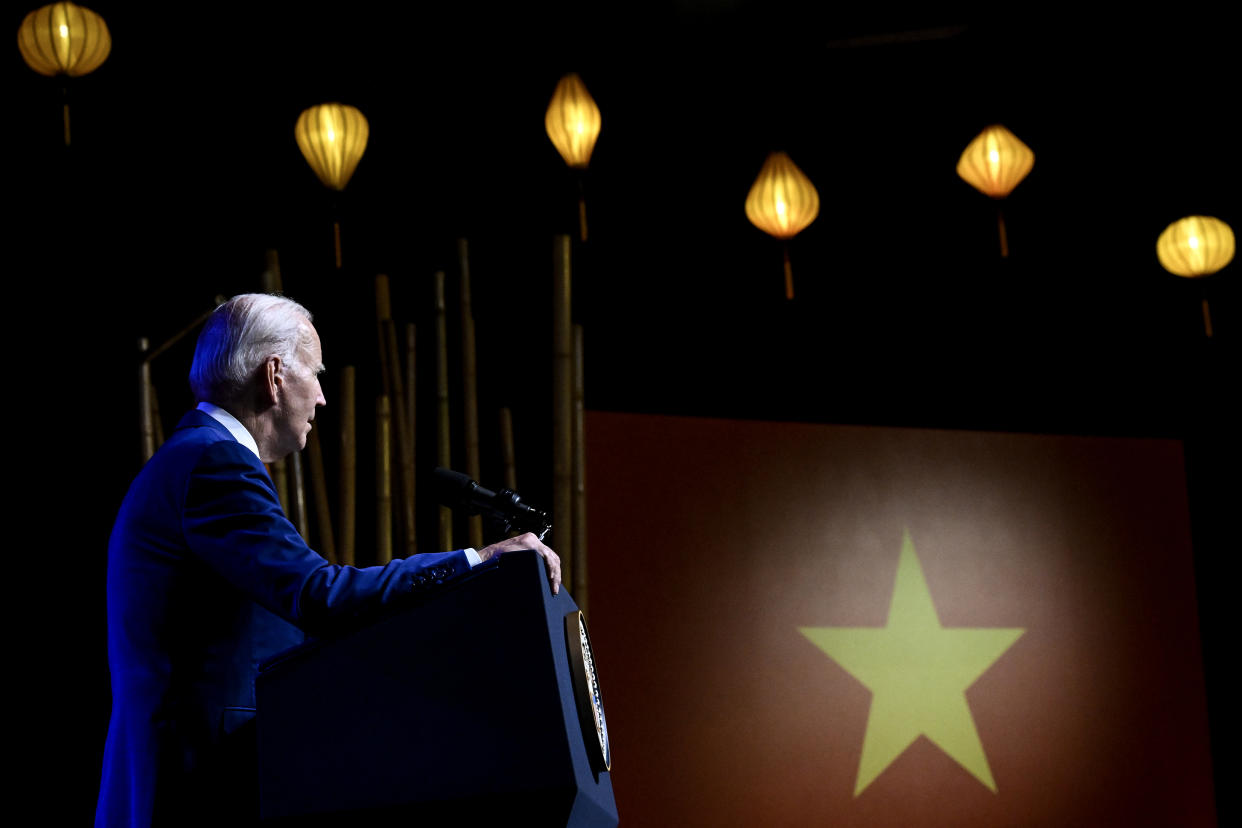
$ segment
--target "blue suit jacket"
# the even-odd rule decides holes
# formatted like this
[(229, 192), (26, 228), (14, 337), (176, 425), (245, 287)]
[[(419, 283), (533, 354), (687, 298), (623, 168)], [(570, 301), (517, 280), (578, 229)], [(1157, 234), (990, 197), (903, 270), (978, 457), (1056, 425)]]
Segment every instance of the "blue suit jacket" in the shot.
[(245, 732), (256, 711), (254, 684), (261, 661), (304, 640), (304, 631), (326, 631), (470, 569), (465, 551), (420, 555), (365, 569), (331, 565), (308, 547), (282, 511), (271, 478), (257, 457), (207, 413), (189, 411), (170, 438), (138, 474), (123, 502), (110, 539), (108, 555), (108, 639), (113, 701), (95, 826), (186, 825), (238, 808), (255, 808), (253, 741), (232, 738)]

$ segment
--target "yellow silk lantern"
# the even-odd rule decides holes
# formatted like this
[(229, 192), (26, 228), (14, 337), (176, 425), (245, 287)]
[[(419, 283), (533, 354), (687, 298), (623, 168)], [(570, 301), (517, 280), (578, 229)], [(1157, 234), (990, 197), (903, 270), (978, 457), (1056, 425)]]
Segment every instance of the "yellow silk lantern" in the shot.
[(1005, 198), (1016, 186), (1033, 169), (1034, 153), (1016, 136), (1002, 125), (993, 125), (982, 131), (964, 150), (957, 165), (957, 174), (968, 183), (991, 198)]
[(570, 73), (561, 78), (556, 87), (545, 115), (545, 128), (550, 139), (567, 164), (572, 168), (586, 169), (601, 129), (601, 115), (600, 110), (577, 73)]
[(369, 125), (362, 113), (354, 107), (338, 103), (327, 103), (305, 109), (299, 117), (295, 129), (295, 135), (298, 145), (309, 164), (324, 185), (336, 191), (342, 191), (354, 172), (365, 150), (369, 134)]
[[(983, 130), (966, 148), (960, 156), (956, 171), (961, 178), (986, 195), (994, 199), (1002, 199), (1008, 196), (1017, 185), (1031, 171), (1034, 161), (1034, 152), (1006, 127), (999, 125), (992, 125)], [(1002, 210), (998, 209), (998, 228), (1002, 258), (1008, 255), (1007, 237)]]
[[(295, 138), (302, 153), (321, 182), (332, 191), (343, 191), (364, 153), (369, 135), (368, 121), (356, 107), (333, 102), (310, 107), (301, 113), (295, 127)], [(333, 222), (336, 269), (342, 268), (342, 261), (339, 220)]]
[[(58, 2), (38, 9), (26, 15), (18, 31), (18, 44), (21, 55), (30, 68), (45, 76), (58, 76), (79, 77), (95, 70), (104, 62), (110, 53), (111, 37), (104, 20), (92, 10), (67, 2)], [(71, 145), (70, 114), (66, 87), (64, 87), (63, 120), (65, 146)]]
[[(817, 190), (809, 179), (785, 152), (771, 152), (749, 192), (745, 202), (746, 215), (755, 226), (778, 239), (787, 242), (813, 222), (819, 213), (819, 198)], [(786, 243), (784, 258), (787, 299), (793, 299), (792, 271)]]
[(570, 73), (561, 78), (556, 87), (545, 115), (545, 129), (552, 142), (569, 167), (578, 172), (580, 237), (584, 243), (587, 239), (586, 205), (581, 172), (586, 169), (601, 129), (601, 111), (577, 73)]
[(1208, 216), (1188, 216), (1170, 224), (1158, 238), (1156, 248), (1158, 257), (1163, 267), (1175, 275), (1192, 278), (1209, 275), (1218, 271), (1231, 261), (1235, 252), (1235, 237), (1229, 225), (1218, 219)]
[[(1214, 217), (1193, 215), (1185, 217), (1169, 225), (1158, 238), (1156, 246), (1157, 256), (1163, 267), (1175, 275), (1190, 278), (1196, 278), (1211, 275), (1224, 267), (1233, 259), (1235, 251), (1235, 236), (1228, 224)], [(1210, 309), (1206, 296), (1202, 301), (1205, 334), (1209, 337), (1213, 335)]]
[(90, 73), (101, 65), (109, 55), (111, 47), (111, 37), (104, 20), (92, 10), (67, 2), (58, 2), (38, 9), (26, 15), (18, 31), (18, 46), (24, 60), (35, 71), (46, 76), (65, 75), (77, 77)]

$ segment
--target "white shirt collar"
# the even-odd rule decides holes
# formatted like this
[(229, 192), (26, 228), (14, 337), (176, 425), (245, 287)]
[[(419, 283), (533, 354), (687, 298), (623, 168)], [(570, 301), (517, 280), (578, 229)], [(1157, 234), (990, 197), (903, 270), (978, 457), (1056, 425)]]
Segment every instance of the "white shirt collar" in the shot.
[(236, 440), (254, 453), (256, 457), (259, 457), (257, 442), (247, 429), (229, 412), (209, 402), (200, 402), (196, 407), (216, 420), (227, 429)]

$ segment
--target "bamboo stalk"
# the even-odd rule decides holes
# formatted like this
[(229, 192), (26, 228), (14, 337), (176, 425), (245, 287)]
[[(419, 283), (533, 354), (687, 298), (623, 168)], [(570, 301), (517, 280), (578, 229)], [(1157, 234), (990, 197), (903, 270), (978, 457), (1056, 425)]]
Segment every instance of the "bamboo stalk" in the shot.
[(392, 521), (393, 516), (392, 499), (392, 423), (390, 399), (387, 395), (380, 395), (376, 402), (376, 453), (375, 458), (376, 490), (375, 505), (376, 527), (376, 563), (382, 565), (392, 561), (393, 544)]
[(503, 469), (503, 477), (506, 488), (512, 491), (517, 491), (515, 452), (514, 438), (511, 409), (507, 407), (502, 407), (499, 412), (501, 445)]
[[(203, 323), (214, 310), (215, 305), (153, 350), (147, 337), (140, 338), (138, 345), (141, 358), (139, 369), (139, 390), (140, 446), (143, 462), (149, 459), (163, 442), (164, 438), (157, 397), (151, 375), (151, 366), (155, 358), (167, 350)], [(216, 307), (224, 301), (224, 297), (216, 296)]]
[[(406, 419), (408, 454), (407, 461), (410, 469), (409, 478), (410, 488), (408, 494), (409, 500), (415, 507), (413, 515), (417, 516), (416, 433), (416, 326), (408, 322), (406, 329)], [(409, 555), (417, 554), (417, 522), (414, 522), (408, 543)]]
[(384, 393), (389, 397), (394, 423), (392, 427), (398, 458), (396, 473), (399, 477), (400, 493), (397, 509), (406, 556), (414, 553), (413, 540), (415, 532), (414, 509), (414, 468), (412, 451), (408, 443), (407, 410), (394, 323), (392, 317), (388, 276), (379, 273), (375, 279), (377, 325), (379, 336), (379, 350)]
[(387, 395), (392, 393), (390, 370), (390, 357), (387, 349), (384, 322), (391, 322), (391, 307), (388, 278), (385, 274), (377, 274), (374, 281), (375, 289), (375, 306), (377, 329), (377, 351), (380, 361), (380, 373), (382, 393)]
[[(438, 270), (435, 274), (435, 298), (437, 362), (437, 463), (444, 468), (451, 467), (450, 421), (447, 344), (447, 320), (444, 285), (445, 273)], [(453, 549), (452, 534), (452, 512), (448, 507), (440, 506), (439, 511), (438, 537), (440, 550)]]
[(269, 475), (272, 479), (277, 492), (278, 499), (286, 516), (290, 515), (291, 511), (286, 466), (286, 462), (283, 458), (274, 461), (268, 465)]
[(318, 436), (318, 429), (312, 429), (308, 437), (307, 446), (307, 454), (318, 534), (318, 552), (332, 564), (338, 563), (328, 495), (322, 449)]
[(564, 581), (570, 583), (572, 566), (570, 553), (572, 542), (572, 358), (571, 313), (571, 241), (569, 235), (557, 235), (554, 241), (553, 306), (553, 512), (552, 548), (561, 554)]
[(155, 447), (157, 450), (164, 443), (164, 434), (157, 391), (152, 380), (149, 390), (150, 409), (152, 418)]
[(290, 455), (287, 470), (290, 505), (289, 517), (300, 535), (305, 539), (309, 536), (309, 526), (306, 505), (302, 458), (299, 451)]
[(265, 254), (265, 267), (260, 279), (263, 293), (278, 294), (283, 291), (278, 251), (274, 249), (266, 249)]
[(405, 328), (406, 338), (405, 366), (406, 370), (405, 383), (407, 417), (406, 422), (408, 442), (412, 449), (415, 445), (416, 427), (416, 381), (417, 377), (416, 362), (416, 326), (412, 323), (407, 323)]
[(192, 322), (183, 328), (163, 343), (146, 354), (147, 361), (152, 361), (202, 324), (214, 311), (216, 307), (226, 301), (224, 296), (215, 296), (216, 305), (201, 314)]
[(154, 424), (152, 408), (152, 399), (151, 364), (149, 359), (146, 355), (150, 346), (148, 338), (143, 337), (138, 340), (138, 347), (141, 358), (139, 364), (138, 389), (139, 393), (140, 445), (143, 464), (153, 456), (155, 449)]
[[(480, 476), (479, 436), (478, 419), (476, 339), (473, 316), (468, 248), (468, 241), (462, 237), (458, 242), (460, 269), (462, 361), (463, 383), (463, 420), (466, 472), (471, 479), (478, 480)], [(468, 518), (468, 538), (470, 546), (477, 549), (483, 547), (482, 518), (478, 514)]]
[(581, 325), (573, 325), (573, 524), (572, 569), (573, 576), (572, 593), (582, 612), (586, 614), (588, 589), (587, 577), (586, 486), (584, 380), (583, 334)]
[(340, 564), (351, 566), (355, 564), (356, 532), (357, 466), (356, 435), (356, 368), (350, 364), (342, 367), (341, 398), (340, 487)]

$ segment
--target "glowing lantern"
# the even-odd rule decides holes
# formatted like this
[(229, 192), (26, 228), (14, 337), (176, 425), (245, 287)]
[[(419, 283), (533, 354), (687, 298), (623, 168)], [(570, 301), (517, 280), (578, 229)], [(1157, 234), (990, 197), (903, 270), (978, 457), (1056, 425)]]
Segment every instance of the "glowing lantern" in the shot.
[(586, 169), (601, 128), (601, 111), (576, 72), (566, 75), (558, 82), (545, 116), (545, 128), (550, 139), (567, 164), (573, 169)]
[(957, 174), (977, 189), (992, 198), (1005, 198), (1033, 168), (1034, 154), (1020, 139), (1003, 126), (993, 125), (982, 131), (964, 150), (957, 165)]
[(1209, 275), (1218, 271), (1231, 261), (1235, 252), (1235, 237), (1229, 225), (1213, 217), (1205, 216), (1188, 216), (1171, 224), (1162, 232), (1157, 241), (1157, 255), (1164, 268), (1175, 275), (1194, 278)]
[[(26, 15), (18, 31), (18, 46), (23, 59), (35, 71), (48, 77), (60, 75), (79, 77), (97, 69), (109, 55), (111, 47), (111, 37), (104, 20), (92, 10), (67, 2), (60, 2), (37, 9)], [(71, 144), (69, 105), (65, 88), (66, 99), (63, 106), (64, 140), (66, 147)]]
[[(570, 73), (561, 78), (556, 87), (545, 115), (545, 129), (555, 147), (571, 169), (582, 171), (586, 169), (601, 129), (601, 115), (600, 110), (577, 73)], [(579, 200), (580, 237), (584, 243), (587, 239), (586, 210), (582, 176), (578, 174)]]
[[(755, 226), (778, 239), (787, 242), (813, 222), (819, 213), (819, 197), (815, 187), (785, 152), (773, 152), (768, 156), (745, 201), (746, 216)], [(793, 299), (792, 271), (786, 243), (784, 258), (787, 299)]]
[[(1164, 268), (1175, 275), (1191, 278), (1196, 278), (1211, 275), (1226, 266), (1235, 255), (1235, 237), (1229, 225), (1218, 219), (1208, 216), (1188, 216), (1172, 223), (1158, 237), (1156, 248), (1158, 258)], [(1207, 298), (1202, 298), (1202, 304), (1205, 332), (1208, 337), (1212, 336), (1211, 316)]]
[[(956, 171), (961, 178), (989, 197), (999, 200), (1007, 197), (1032, 169), (1034, 161), (1034, 153), (1016, 136), (1002, 125), (994, 125), (986, 128), (969, 144), (960, 156)], [(1007, 238), (1003, 215), (998, 207), (998, 224), (1002, 257), (1008, 256)]]
[[(323, 184), (334, 191), (343, 191), (355, 170), (365, 150), (369, 134), (369, 124), (358, 108), (338, 103), (326, 103), (303, 110), (295, 126), (295, 138), (304, 157)], [(342, 265), (339, 221), (334, 221), (334, 235), (336, 266), (339, 270)]]
[(295, 127), (295, 136), (300, 149), (311, 167), (324, 185), (336, 191), (344, 189), (364, 153), (369, 135), (369, 125), (362, 113), (354, 107), (338, 103), (327, 103), (312, 107), (302, 112)]
[(18, 32), (19, 49), (25, 62), (35, 71), (46, 76), (62, 74), (74, 77), (86, 75), (100, 66), (110, 53), (111, 37), (104, 20), (92, 10), (67, 2), (59, 2), (41, 8), (26, 15)]

